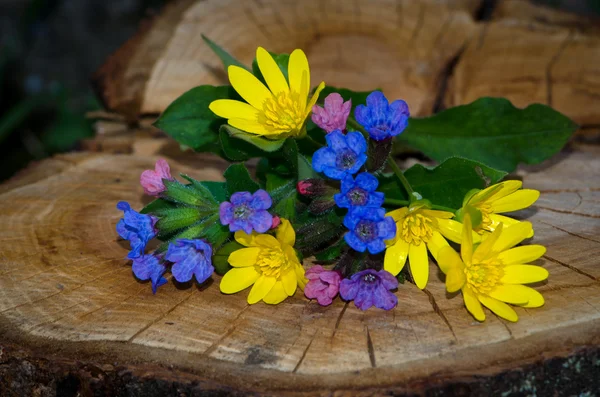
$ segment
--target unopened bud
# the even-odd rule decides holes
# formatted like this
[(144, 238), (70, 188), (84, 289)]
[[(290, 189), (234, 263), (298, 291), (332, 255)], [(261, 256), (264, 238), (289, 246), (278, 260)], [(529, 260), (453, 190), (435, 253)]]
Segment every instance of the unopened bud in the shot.
[(308, 179), (302, 180), (297, 183), (297, 189), (298, 193), (304, 196), (312, 198), (322, 196), (328, 193), (331, 188), (327, 185), (325, 180), (316, 178), (310, 178)]
[(276, 229), (274, 228), (278, 227), (281, 222), (281, 220), (279, 216), (273, 216), (271, 229)]

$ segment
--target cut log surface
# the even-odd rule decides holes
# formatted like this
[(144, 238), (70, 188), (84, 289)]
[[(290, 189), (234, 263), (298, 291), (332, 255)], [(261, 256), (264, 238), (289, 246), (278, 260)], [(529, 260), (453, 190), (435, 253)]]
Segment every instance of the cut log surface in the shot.
[[(398, 288), (399, 307), (389, 312), (373, 309), (363, 312), (340, 300), (324, 308), (299, 293), (276, 306), (246, 304), (247, 291), (234, 295), (221, 295), (217, 275), (206, 285), (167, 283), (154, 296), (149, 285), (136, 280), (126, 259), (127, 243), (119, 240), (114, 227), (121, 216), (114, 204), (125, 199), (137, 210), (149, 201), (139, 185), (139, 175), (160, 157), (169, 159), (174, 175), (181, 172), (202, 180), (220, 180), (227, 163), (215, 157), (181, 152), (179, 146), (148, 126), (146, 115), (159, 114), (175, 98), (195, 85), (227, 83), (220, 62), (199, 37), (206, 34), (245, 63), (250, 63), (259, 44), (276, 53), (305, 48), (311, 64), (313, 83), (322, 79), (329, 85), (362, 90), (382, 88), (389, 97), (406, 99), (413, 115), (423, 115), (487, 95), (504, 96), (520, 107), (536, 102), (550, 104), (586, 127), (586, 141), (598, 142), (600, 40), (595, 22), (509, 0), (499, 1), (491, 21), (475, 21), (480, 0), (226, 0), (174, 0), (104, 65), (94, 79), (107, 108), (119, 115), (98, 124), (98, 136), (82, 145), (88, 152), (61, 155), (29, 167), (12, 180), (0, 185), (0, 384), (0, 395), (77, 395), (132, 395), (210, 395), (231, 393), (281, 395), (392, 395), (446, 391), (456, 394), (501, 395), (553, 395), (555, 389), (596, 393), (600, 382), (600, 147), (575, 143), (544, 164), (517, 170), (526, 187), (542, 191), (536, 206), (515, 215), (532, 222), (536, 233), (530, 243), (546, 245), (548, 253), (536, 263), (550, 270), (549, 280), (534, 286), (545, 295), (546, 305), (537, 309), (515, 308), (521, 320), (511, 324), (489, 313), (484, 324), (472, 319), (459, 296), (448, 296), (436, 265), (431, 263), (431, 280), (424, 292), (408, 282)], [(138, 120), (138, 129), (128, 128), (132, 118)]]
[[(152, 167), (155, 158), (101, 154), (63, 156), (49, 177), (45, 169), (57, 160), (50, 160), (31, 170), (27, 184), (17, 184), (0, 195), (0, 220), (5, 226), (0, 234), (0, 316), (4, 340), (19, 341), (80, 359), (114, 360), (120, 363), (155, 363), (197, 373), (201, 378), (246, 391), (278, 390), (282, 392), (395, 386), (434, 375), (442, 379), (463, 374), (483, 374), (586, 345), (597, 346), (600, 336), (600, 163), (599, 149), (594, 146), (583, 146), (535, 169), (519, 171), (527, 187), (541, 190), (542, 196), (533, 208), (519, 215), (533, 223), (536, 233), (532, 243), (547, 245), (548, 251), (538, 264), (550, 270), (548, 281), (537, 286), (547, 300), (540, 309), (516, 309), (521, 321), (510, 324), (490, 314), (484, 323), (478, 323), (467, 313), (460, 297), (448, 298), (436, 267), (431, 263), (432, 280), (423, 292), (408, 282), (398, 288), (399, 307), (391, 311), (370, 310), (365, 312), (339, 300), (324, 308), (298, 294), (276, 306), (246, 304), (247, 291), (232, 296), (219, 293), (219, 277), (203, 286), (168, 283), (154, 296), (148, 284), (136, 281), (125, 258), (128, 246), (117, 238), (114, 226), (121, 216), (114, 203), (125, 199), (138, 209), (147, 201), (137, 180), (141, 171)], [(220, 180), (224, 164), (220, 159), (202, 158), (202, 167), (172, 162), (173, 172), (184, 172), (199, 179)]]

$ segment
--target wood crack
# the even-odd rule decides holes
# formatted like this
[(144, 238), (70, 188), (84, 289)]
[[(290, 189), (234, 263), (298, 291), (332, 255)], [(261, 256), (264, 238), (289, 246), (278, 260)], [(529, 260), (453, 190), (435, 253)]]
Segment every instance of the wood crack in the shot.
[(446, 317), (437, 304), (437, 303), (433, 295), (426, 289), (421, 290), (428, 296), (429, 300), (430, 303), (434, 311), (444, 322), (447, 326), (448, 328), (451, 332), (455, 340), (457, 340), (456, 335), (453, 329), (453, 328)]
[(545, 74), (547, 95), (547, 106), (553, 106), (552, 89), (552, 69), (554, 65), (558, 60), (571, 40), (573, 35), (573, 31), (570, 31), (563, 42), (560, 45), (556, 53), (552, 57), (549, 62), (545, 70)]
[(595, 240), (595, 239), (583, 236), (576, 233), (571, 232), (565, 229), (559, 227), (547, 222), (540, 220), (536, 220), (541, 223), (545, 224), (554, 228), (570, 235), (576, 237), (589, 241), (593, 242), (600, 243), (600, 240)]
[(314, 340), (317, 333), (317, 331), (315, 331), (312, 336), (311, 339), (308, 344), (304, 350), (300, 359), (294, 368), (292, 372), (292, 373), (296, 373), (303, 362), (307, 354), (307, 353), (311, 346)]
[(349, 302), (345, 302), (344, 306), (341, 311), (336, 321), (333, 332), (331, 337), (332, 341), (338, 329), (343, 316), (349, 304)]
[(234, 332), (238, 325), (239, 320), (243, 314), (250, 306), (248, 303), (238, 314), (235, 319), (232, 320), (232, 325), (219, 339), (209, 346), (209, 348), (201, 354), (208, 356), (214, 352), (220, 344)]
[(366, 334), (367, 338), (367, 347), (370, 361), (372, 369), (377, 367), (375, 353), (373, 344), (369, 329), (367, 325), (365, 325)]
[(579, 212), (575, 212), (570, 210), (561, 210), (548, 207), (541, 206), (537, 204), (536, 203), (536, 207), (542, 209), (558, 213), (560, 213), (572, 215), (576, 215), (584, 217), (596, 219), (600, 219), (600, 215), (588, 214)]
[(193, 289), (188, 295), (188, 296), (183, 299), (179, 302), (174, 305), (160, 316), (156, 318), (133, 335), (126, 341), (130, 343), (142, 333), (163, 319), (172, 312), (178, 307), (185, 302), (190, 299), (194, 293)]
[(564, 267), (568, 268), (573, 271), (589, 278), (595, 281), (599, 281), (599, 279), (588, 273), (571, 265), (567, 264), (556, 259), (550, 257), (546, 255), (543, 255), (543, 259), (544, 258), (552, 262), (560, 265)]

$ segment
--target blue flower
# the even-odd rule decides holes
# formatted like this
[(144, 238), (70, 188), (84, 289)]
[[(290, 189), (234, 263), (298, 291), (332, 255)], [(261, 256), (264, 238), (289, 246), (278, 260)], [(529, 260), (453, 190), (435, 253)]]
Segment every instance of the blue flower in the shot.
[(336, 130), (326, 135), (327, 146), (319, 149), (314, 153), (312, 161), (313, 167), (315, 171), (324, 173), (330, 178), (339, 180), (343, 179), (345, 175), (357, 173), (367, 160), (366, 150), (367, 146), (365, 138), (358, 132), (350, 132), (345, 136), (340, 130)]
[(367, 105), (358, 105), (355, 110), (355, 118), (357, 122), (365, 128), (373, 140), (379, 141), (399, 135), (407, 127), (410, 114), (407, 103), (402, 100), (397, 100), (389, 104), (384, 94), (379, 91), (374, 91), (368, 96), (366, 101)]
[(356, 251), (363, 252), (368, 249), (371, 254), (376, 254), (385, 250), (386, 247), (384, 241), (394, 238), (396, 233), (396, 226), (393, 218), (385, 216), (385, 210), (382, 208), (360, 207), (355, 207), (350, 209), (348, 213), (345, 217), (343, 223), (349, 230), (344, 237), (346, 242)]
[(131, 259), (137, 258), (143, 255), (147, 244), (151, 240), (155, 237), (157, 232), (155, 226), (158, 219), (150, 215), (141, 214), (132, 209), (127, 202), (122, 201), (117, 204), (117, 209), (124, 211), (124, 217), (116, 224), (116, 230), (120, 237), (124, 239), (129, 240), (131, 249), (127, 257)]
[(133, 261), (132, 268), (133, 272), (137, 278), (144, 281), (150, 279), (152, 283), (152, 290), (155, 295), (157, 288), (167, 283), (167, 279), (161, 276), (165, 273), (166, 267), (162, 263), (160, 258), (154, 255), (148, 254), (135, 258)]
[(377, 178), (369, 173), (364, 172), (357, 175), (356, 179), (353, 179), (352, 176), (348, 175), (342, 180), (341, 187), (341, 193), (335, 194), (334, 199), (338, 207), (343, 208), (351, 208), (359, 206), (374, 207), (381, 207), (384, 201), (384, 194), (380, 192), (376, 192), (379, 182)]
[(212, 247), (205, 240), (197, 239), (192, 240), (184, 239), (180, 239), (169, 245), (168, 250), (166, 254), (165, 259), (173, 263), (171, 272), (176, 280), (180, 282), (186, 282), (192, 279), (194, 275), (198, 283), (202, 283), (208, 279), (212, 274), (214, 270), (211, 260), (212, 252)]
[(363, 311), (373, 306), (386, 310), (390, 310), (396, 306), (398, 302), (397, 297), (390, 291), (398, 287), (398, 280), (390, 273), (384, 270), (377, 271), (373, 269), (367, 269), (354, 274), (348, 279), (342, 280), (339, 287), (340, 296), (345, 300), (354, 300), (355, 306)]
[(253, 230), (259, 233), (264, 233), (272, 227), (273, 223), (273, 217), (267, 210), (272, 206), (272, 200), (269, 194), (265, 190), (261, 189), (252, 194), (248, 192), (237, 192), (231, 195), (230, 202), (224, 202), (220, 204), (219, 212), (221, 224), (228, 225), (231, 232), (242, 230), (247, 234), (251, 234)]

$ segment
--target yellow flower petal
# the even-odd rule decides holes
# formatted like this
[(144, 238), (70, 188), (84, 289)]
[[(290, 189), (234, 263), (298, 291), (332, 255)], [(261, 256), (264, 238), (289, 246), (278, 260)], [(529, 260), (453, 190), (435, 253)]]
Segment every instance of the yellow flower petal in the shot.
[(289, 92), (289, 86), (280, 68), (270, 54), (263, 47), (257, 47), (256, 56), (257, 63), (262, 75), (270, 90), (273, 94), (277, 94), (281, 92)]
[[(512, 226), (522, 221), (505, 216), (496, 214), (490, 214), (489, 217), (492, 222), (485, 230), (494, 231), (497, 226), (501, 223), (503, 223), (505, 227)], [(532, 227), (530, 234), (526, 238), (530, 238), (534, 236), (534, 231)]]
[(270, 138), (277, 139), (277, 136), (280, 132), (266, 125), (259, 122), (240, 118), (232, 118), (228, 120), (228, 124), (236, 128), (241, 130), (252, 134), (264, 136)]
[(394, 276), (398, 275), (403, 268), (406, 262), (408, 256), (409, 248), (409, 244), (404, 240), (400, 237), (395, 244), (387, 248), (384, 259), (384, 270), (388, 271)]
[(527, 294), (523, 292), (520, 285), (507, 285), (499, 284), (492, 290), (487, 294), (491, 297), (500, 301), (515, 304), (526, 304), (529, 298), (528, 298)]
[(312, 110), (313, 106), (315, 105), (318, 100), (319, 96), (321, 92), (325, 87), (325, 83), (321, 82), (317, 87), (314, 92), (313, 95), (307, 105), (306, 109), (306, 113), (305, 118), (309, 115)]
[(255, 108), (262, 111), (264, 102), (272, 98), (272, 95), (268, 88), (251, 73), (244, 68), (232, 65), (228, 69), (229, 80), (232, 86), (243, 99)]
[(386, 216), (391, 216), (396, 223), (405, 217), (407, 212), (408, 212), (408, 207), (403, 207), (398, 209), (390, 211), (391, 212), (386, 213)]
[(431, 217), (439, 218), (444, 219), (449, 219), (454, 217), (454, 215), (452, 212), (426, 209), (422, 211), (424, 215)]
[(291, 269), (285, 273), (281, 275), (281, 281), (283, 285), (284, 289), (288, 296), (293, 296), (297, 288), (297, 278), (294, 269)]
[(221, 117), (228, 119), (243, 119), (256, 122), (258, 119), (261, 112), (247, 103), (235, 100), (223, 99), (217, 100), (210, 103), (209, 108), (212, 112)]
[(287, 219), (281, 218), (281, 222), (276, 231), (276, 238), (281, 242), (294, 247), (296, 235), (294, 230), (291, 224)]
[(485, 314), (481, 305), (477, 297), (470, 288), (464, 288), (462, 291), (465, 305), (468, 311), (473, 315), (475, 319), (481, 322), (485, 320)]
[(495, 213), (500, 213), (520, 210), (530, 206), (540, 197), (540, 191), (529, 189), (522, 189), (497, 200), (491, 202), (491, 210)]
[(233, 252), (229, 255), (228, 260), (229, 264), (234, 267), (243, 267), (252, 266), (256, 264), (257, 258), (260, 252), (260, 247), (251, 247), (237, 250)]
[(456, 243), (460, 243), (462, 239), (463, 224), (454, 220), (446, 219), (437, 219), (438, 225), (439, 230), (444, 237)]
[(457, 252), (450, 246), (446, 246), (441, 249), (438, 254), (439, 258), (438, 261), (438, 265), (444, 274), (447, 274), (450, 270), (454, 268), (459, 268), (462, 272), (464, 268), (464, 264)]
[(449, 245), (445, 238), (438, 231), (434, 231), (431, 238), (427, 243), (427, 247), (436, 261), (438, 260), (439, 251), (443, 248), (449, 246)]
[(522, 286), (529, 299), (528, 303), (520, 306), (526, 308), (535, 308), (540, 307), (544, 305), (545, 301), (541, 293), (531, 288), (526, 286)]
[(428, 258), (426, 245), (422, 243), (418, 245), (409, 245), (409, 251), (410, 271), (416, 286), (420, 289), (424, 289), (428, 281), (429, 273), (429, 262)]
[(509, 321), (514, 322), (518, 321), (518, 316), (514, 310), (508, 305), (502, 302), (490, 297), (483, 295), (478, 296), (479, 301), (497, 315)]
[(250, 304), (254, 304), (258, 302), (264, 298), (271, 290), (277, 281), (276, 277), (269, 277), (262, 275), (256, 281), (248, 296), (247, 301)]
[(255, 237), (255, 244), (261, 247), (272, 248), (277, 248), (282, 247), (280, 243), (274, 236), (266, 234), (260, 234)]
[(446, 276), (446, 288), (448, 292), (453, 293), (461, 289), (464, 285), (466, 281), (466, 277), (464, 272), (461, 268), (457, 267), (453, 267), (449, 269), (449, 270)]
[(258, 237), (258, 233), (254, 232), (250, 234), (246, 234), (244, 231), (240, 230), (235, 232), (234, 237), (236, 241), (244, 246), (248, 247), (252, 246), (256, 246), (255, 239), (257, 235)]
[(527, 222), (520, 222), (508, 227), (504, 227), (502, 232), (496, 241), (493, 247), (493, 251), (499, 252), (504, 251), (516, 245), (522, 241), (530, 235), (532, 231), (532, 227), (531, 223)]
[(494, 184), (478, 192), (471, 196), (469, 200), (465, 202), (463, 202), (463, 206), (468, 204), (471, 205), (475, 205), (481, 202), (483, 202), (502, 189), (502, 184)]
[(305, 274), (305, 270), (302, 265), (299, 263), (294, 266), (294, 272), (295, 270), (298, 285), (301, 289), (305, 289), (304, 288), (308, 282), (308, 279), (306, 279)]
[(510, 284), (525, 284), (538, 282), (547, 279), (549, 275), (548, 271), (546, 269), (539, 266), (529, 265), (512, 265), (503, 268), (504, 274), (500, 281), (501, 283)]
[(495, 230), (494, 232), (486, 236), (485, 237), (480, 245), (476, 249), (473, 255), (472, 260), (476, 263), (480, 262), (485, 258), (492, 253), (492, 249), (495, 243), (501, 235), (503, 228), (503, 224), (500, 224)]
[(498, 255), (498, 259), (501, 260), (504, 265), (521, 264), (528, 263), (534, 261), (538, 259), (544, 255), (546, 251), (546, 247), (539, 245), (527, 245), (510, 249), (502, 252)]
[(522, 181), (514, 180), (504, 181), (499, 183), (500, 188), (491, 195), (484, 200), (488, 202), (493, 202), (507, 196), (515, 192), (522, 187)]
[(461, 244), (461, 257), (465, 264), (470, 264), (472, 261), (473, 248), (472, 227), (471, 218), (468, 213), (464, 216), (463, 223), (463, 230)]
[(220, 288), (221, 292), (228, 294), (236, 293), (250, 286), (258, 279), (260, 275), (253, 266), (248, 266), (250, 267), (234, 268), (228, 271), (223, 277), (220, 284)]
[(283, 285), (281, 281), (277, 281), (271, 290), (263, 299), (264, 302), (268, 304), (278, 304), (285, 300), (288, 296), (285, 291)]
[(288, 74), (290, 90), (294, 93), (298, 93), (300, 102), (302, 108), (306, 107), (310, 86), (310, 70), (307, 58), (304, 52), (299, 49), (295, 49), (290, 55), (288, 63)]

